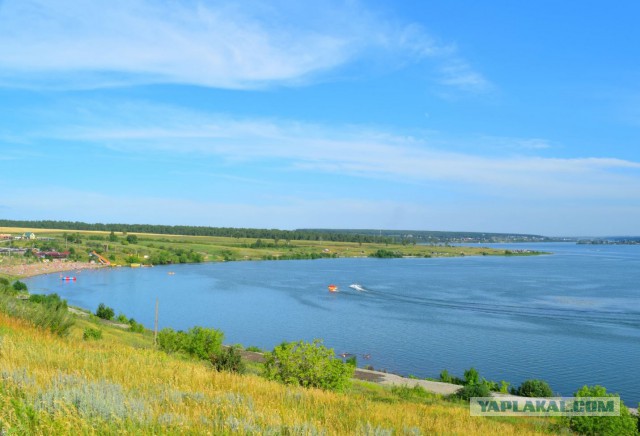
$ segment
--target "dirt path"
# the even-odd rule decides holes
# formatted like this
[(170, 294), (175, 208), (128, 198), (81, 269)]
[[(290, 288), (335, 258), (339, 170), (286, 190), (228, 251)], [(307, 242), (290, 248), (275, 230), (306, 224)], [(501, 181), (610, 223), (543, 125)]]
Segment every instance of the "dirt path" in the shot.
[(406, 385), (410, 387), (419, 386), (430, 392), (443, 395), (449, 395), (454, 393), (459, 390), (462, 386), (453, 384), (440, 382), (416, 379), (402, 377), (397, 375), (358, 368), (356, 369), (355, 378), (385, 385)]

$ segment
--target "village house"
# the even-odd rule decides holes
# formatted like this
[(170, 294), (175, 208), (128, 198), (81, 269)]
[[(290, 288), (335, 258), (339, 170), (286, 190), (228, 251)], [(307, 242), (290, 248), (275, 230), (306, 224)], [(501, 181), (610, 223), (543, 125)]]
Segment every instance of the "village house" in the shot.
[(70, 253), (69, 251), (60, 252), (54, 251), (41, 251), (34, 254), (39, 258), (63, 259), (65, 259), (69, 257)]
[(22, 237), (23, 239), (34, 240), (36, 239), (36, 237), (35, 233), (29, 232), (27, 232), (22, 235)]

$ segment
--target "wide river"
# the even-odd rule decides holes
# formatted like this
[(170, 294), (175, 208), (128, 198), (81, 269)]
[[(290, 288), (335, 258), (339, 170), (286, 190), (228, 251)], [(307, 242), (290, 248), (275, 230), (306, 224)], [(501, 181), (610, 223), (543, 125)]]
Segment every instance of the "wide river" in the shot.
[[(507, 380), (516, 385), (528, 378), (546, 379), (556, 394), (568, 396), (585, 384), (600, 384), (621, 395), (626, 404), (636, 408), (640, 398), (640, 246), (602, 246), (553, 243), (492, 245), (503, 249), (532, 248), (555, 253), (551, 255), (523, 257), (478, 257), (407, 259), (333, 259), (306, 261), (275, 261), (192, 264), (133, 269), (129, 268), (90, 270), (74, 273), (77, 282), (62, 282), (57, 274), (26, 279), (31, 293), (57, 293), (74, 305), (94, 310), (102, 302), (152, 328), (155, 303), (159, 300), (159, 326), (183, 330), (198, 325), (223, 329), (226, 343), (239, 343), (269, 349), (283, 341), (321, 338), (338, 353), (354, 353), (359, 364), (417, 377), (437, 377), (443, 368), (460, 377), (465, 369), (475, 366), (486, 379)], [(339, 286), (338, 293), (328, 293), (329, 283)], [(366, 291), (350, 289), (351, 283), (360, 283)]]

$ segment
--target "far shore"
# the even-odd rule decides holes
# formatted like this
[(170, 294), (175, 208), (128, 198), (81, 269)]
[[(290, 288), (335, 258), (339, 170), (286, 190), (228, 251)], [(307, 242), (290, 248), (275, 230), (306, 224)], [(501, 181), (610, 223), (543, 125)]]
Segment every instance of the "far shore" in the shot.
[(103, 265), (97, 263), (83, 262), (59, 262), (53, 261), (51, 262), (42, 262), (27, 264), (23, 264), (7, 266), (0, 266), (0, 273), (19, 278), (24, 278), (60, 272), (75, 271), (80, 272), (87, 269), (96, 269), (104, 267)]

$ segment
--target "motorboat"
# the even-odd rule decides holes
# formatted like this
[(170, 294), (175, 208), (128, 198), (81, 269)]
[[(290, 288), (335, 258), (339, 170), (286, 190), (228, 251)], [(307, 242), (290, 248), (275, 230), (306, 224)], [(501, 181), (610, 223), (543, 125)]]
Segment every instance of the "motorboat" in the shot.
[(365, 291), (364, 286), (363, 288), (360, 284), (354, 283), (355, 284), (351, 284), (349, 287), (358, 291)]

